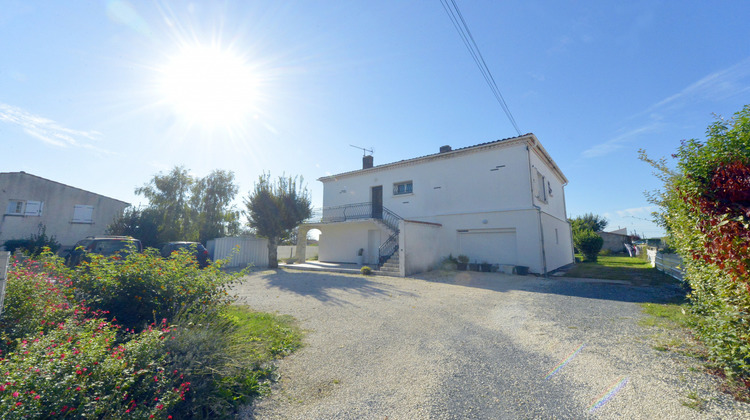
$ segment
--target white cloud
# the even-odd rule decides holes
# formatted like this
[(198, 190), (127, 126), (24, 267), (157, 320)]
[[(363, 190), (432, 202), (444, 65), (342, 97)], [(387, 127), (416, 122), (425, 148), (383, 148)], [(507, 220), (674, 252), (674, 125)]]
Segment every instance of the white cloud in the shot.
[(658, 123), (654, 122), (644, 126), (633, 129), (603, 143), (593, 146), (582, 152), (582, 158), (594, 158), (606, 155), (614, 152), (624, 147), (625, 142), (626, 143), (632, 138), (645, 133), (656, 131), (659, 127)]
[(710, 74), (691, 84), (680, 91), (661, 100), (630, 118), (645, 117), (646, 121), (639, 127), (630, 130), (602, 143), (593, 146), (582, 152), (582, 158), (595, 158), (613, 153), (621, 149), (634, 138), (642, 134), (654, 132), (666, 125), (669, 119), (665, 115), (680, 109), (688, 105), (709, 101), (720, 101), (740, 95), (750, 95), (750, 57), (724, 69)]
[(750, 57), (743, 60), (727, 68), (708, 75), (686, 87), (681, 91), (662, 100), (649, 107), (645, 112), (650, 113), (663, 108), (675, 108), (698, 101), (719, 101), (740, 95), (746, 95), (750, 90)]
[(85, 141), (90, 140), (96, 140), (100, 133), (93, 131), (87, 131), (75, 130), (64, 127), (52, 120), (36, 115), (30, 113), (20, 108), (5, 104), (0, 103), (0, 121), (19, 126), (28, 134), (50, 145), (58, 147), (78, 147), (92, 149), (96, 149)]
[(652, 212), (657, 210), (657, 206), (645, 206), (641, 207), (631, 208), (620, 210), (615, 211), (615, 214), (620, 217), (630, 217), (645, 216), (649, 216)]

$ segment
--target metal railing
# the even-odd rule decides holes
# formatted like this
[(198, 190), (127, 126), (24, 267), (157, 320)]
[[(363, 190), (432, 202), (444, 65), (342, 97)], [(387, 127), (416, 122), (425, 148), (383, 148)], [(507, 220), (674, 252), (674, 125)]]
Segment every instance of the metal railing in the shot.
[(365, 202), (363, 203), (357, 203), (338, 206), (325, 207), (322, 209), (317, 209), (313, 211), (313, 217), (307, 220), (308, 223), (331, 223), (342, 222), (351, 220), (372, 219), (376, 219), (381, 221), (390, 229), (394, 232), (398, 232), (398, 223), (402, 218), (387, 208), (382, 206), (374, 208), (371, 202)]
[(343, 222), (353, 220), (374, 219), (379, 221), (390, 229), (392, 233), (388, 239), (379, 247), (379, 266), (383, 264), (398, 250), (399, 242), (399, 221), (404, 219), (384, 206), (373, 206), (372, 202), (365, 202), (337, 206), (325, 207), (321, 209), (314, 209), (312, 217), (305, 221), (307, 223), (332, 223)]
[(389, 237), (379, 248), (379, 259), (378, 261), (380, 267), (398, 250), (399, 242), (399, 234), (400, 233), (396, 232)]

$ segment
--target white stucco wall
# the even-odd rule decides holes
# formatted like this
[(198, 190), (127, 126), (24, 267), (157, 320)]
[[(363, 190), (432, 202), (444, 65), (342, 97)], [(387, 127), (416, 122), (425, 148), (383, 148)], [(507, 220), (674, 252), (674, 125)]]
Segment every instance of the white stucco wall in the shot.
[(401, 221), (400, 225), (399, 250), (399, 259), (401, 263), (401, 275), (405, 276), (430, 270), (436, 267), (442, 259), (441, 253), (435, 252), (437, 246), (441, 241), (441, 226), (436, 224), (429, 224), (417, 222)]
[[(47, 236), (54, 236), (63, 248), (72, 246), (79, 240), (87, 236), (104, 234), (107, 226), (130, 204), (100, 195), (22, 172), (13, 172), (9, 173), (0, 173), (0, 210), (2, 214), (0, 221), (0, 246), (5, 240), (25, 238), (38, 232), (39, 223), (45, 225)], [(16, 215), (8, 214), (7, 208), (10, 201), (26, 201), (43, 202), (41, 215)], [(92, 206), (91, 221), (83, 223), (73, 220), (75, 205)]]
[[(433, 230), (419, 228), (409, 229), (401, 234), (408, 254), (410, 247), (416, 247), (420, 260), (430, 261), (413, 265), (428, 266), (452, 253), (454, 257), (462, 253), (462, 246), (475, 250), (483, 243), (504, 249), (515, 243), (515, 250), (475, 251), (476, 256), (467, 255), (473, 261), (528, 266), (533, 273), (543, 273), (546, 265), (547, 271), (574, 262), (564, 199), (564, 185), (567, 181), (534, 138), (525, 136), (506, 142), (440, 154), (322, 179), (324, 186), (324, 207), (371, 202), (371, 187), (383, 186), (383, 206), (405, 219), (443, 225)], [(355, 262), (357, 249), (367, 245), (367, 229), (348, 222), (321, 227), (320, 260), (325, 261)], [(409, 181), (413, 184), (411, 194), (393, 194), (393, 185)], [(542, 187), (537, 171), (545, 179)], [(544, 197), (540, 198), (540, 188), (544, 188)], [(408, 258), (402, 260), (402, 271)], [(432, 257), (423, 253), (429, 249)], [(389, 236), (384, 232), (381, 241)]]
[(318, 260), (326, 262), (351, 263), (357, 263), (357, 253), (360, 248), (364, 250), (365, 264), (376, 265), (378, 260), (378, 249), (388, 238), (389, 234), (374, 222), (367, 220), (322, 225), (315, 227), (321, 230), (321, 234), (319, 238), (319, 249)]
[[(533, 191), (534, 205), (540, 207), (542, 211), (560, 219), (566, 219), (566, 212), (563, 187), (563, 182), (549, 166), (544, 163), (542, 157), (535, 149), (530, 149), (529, 154), (531, 165), (531, 177), (533, 185)], [(540, 186), (538, 182), (539, 178), (536, 175), (537, 171), (544, 176), (546, 192), (546, 202), (539, 199), (539, 190)]]
[(542, 212), (542, 224), (544, 231), (545, 254), (547, 271), (551, 271), (574, 262), (574, 256), (572, 244), (570, 226), (567, 220), (560, 220)]
[[(456, 155), (446, 154), (417, 164), (387, 168), (387, 170), (369, 171), (324, 181), (324, 207), (371, 202), (371, 187), (381, 185), (383, 189), (383, 205), (405, 219), (458, 213), (500, 210), (532, 206), (528, 172), (528, 161), (525, 144), (515, 143), (507, 146)], [(413, 194), (393, 195), (393, 184), (412, 180)]]

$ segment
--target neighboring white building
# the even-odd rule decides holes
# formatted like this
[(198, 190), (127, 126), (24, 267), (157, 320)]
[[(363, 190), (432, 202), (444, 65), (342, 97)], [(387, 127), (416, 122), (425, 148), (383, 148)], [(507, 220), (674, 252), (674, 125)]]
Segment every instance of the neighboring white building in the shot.
[(609, 232), (597, 232), (598, 235), (603, 238), (603, 243), (602, 250), (607, 249), (612, 252), (621, 253), (626, 252), (625, 244), (632, 245), (633, 241), (632, 236), (627, 234), (626, 228), (622, 228), (617, 230)]
[(64, 249), (72, 247), (77, 241), (87, 236), (104, 234), (106, 227), (130, 204), (123, 201), (110, 198), (43, 178), (23, 172), (0, 173), (0, 204), (3, 214), (0, 220), (0, 247), (7, 239), (22, 239), (38, 233), (40, 224), (45, 226), (47, 236), (54, 236)]
[(572, 263), (574, 259), (570, 225), (567, 220), (564, 191), (567, 179), (534, 135), (526, 135), (453, 150), (448, 146), (441, 147), (439, 153), (372, 167), (372, 156), (364, 156), (363, 169), (320, 178), (324, 185), (322, 218), (314, 223), (305, 224), (300, 229), (299, 237), (305, 237), (306, 232), (314, 228), (320, 230), (319, 261), (358, 263), (358, 251), (362, 249), (362, 263), (378, 266), (390, 257), (389, 263), (403, 276), (432, 269), (450, 254), (468, 256), (471, 262), (524, 266), (534, 273), (545, 273)]

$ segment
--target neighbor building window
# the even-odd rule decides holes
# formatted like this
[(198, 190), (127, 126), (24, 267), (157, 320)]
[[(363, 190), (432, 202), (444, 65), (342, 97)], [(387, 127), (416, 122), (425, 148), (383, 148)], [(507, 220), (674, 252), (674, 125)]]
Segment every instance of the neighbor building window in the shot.
[(86, 205), (75, 205), (74, 208), (73, 220), (71, 221), (74, 223), (93, 223), (93, 217), (92, 219), (93, 214), (94, 206)]
[(9, 202), (6, 210), (6, 214), (13, 215), (23, 215), (24, 209), (25, 201), (19, 200), (10, 200)]
[(395, 195), (410, 194), (413, 192), (412, 181), (406, 181), (408, 182), (403, 182), (394, 184), (393, 189), (393, 194)]
[(43, 208), (43, 202), (37, 201), (26, 201), (26, 204), (24, 212), (24, 216), (41, 216)]
[(43, 202), (37, 201), (10, 200), (8, 205), (6, 209), (6, 214), (11, 215), (36, 216), (42, 216)]

